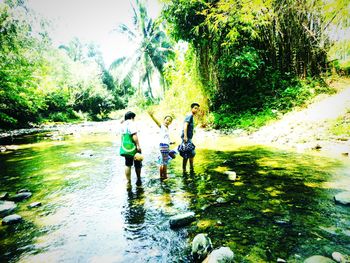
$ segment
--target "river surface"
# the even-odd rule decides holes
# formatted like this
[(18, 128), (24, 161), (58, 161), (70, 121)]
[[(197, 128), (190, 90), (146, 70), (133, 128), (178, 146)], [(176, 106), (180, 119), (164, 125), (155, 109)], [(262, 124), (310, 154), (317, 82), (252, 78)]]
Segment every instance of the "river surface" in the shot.
[[(276, 262), (278, 258), (293, 262), (302, 262), (307, 257), (318, 254), (330, 257), (334, 250), (350, 256), (350, 208), (335, 204), (333, 197), (339, 192), (350, 189), (350, 165), (347, 159), (334, 159), (318, 155), (302, 154), (250, 144), (233, 138), (200, 131), (195, 134), (196, 154), (194, 175), (182, 175), (180, 156), (171, 162), (168, 171), (170, 178), (162, 182), (159, 178), (157, 159), (157, 130), (152, 128), (141, 128), (140, 137), (144, 158), (142, 173), (142, 185), (137, 186), (134, 170), (132, 174), (132, 188), (128, 187), (124, 173), (124, 161), (118, 154), (119, 138), (116, 134), (119, 125), (116, 121), (71, 128), (69, 132), (60, 130), (23, 136), (1, 141), (0, 145), (11, 145), (8, 150), (0, 154), (0, 192), (8, 192), (11, 196), (21, 189), (28, 189), (34, 194), (28, 199), (17, 203), (16, 213), (23, 217), (23, 221), (17, 225), (0, 226), (0, 262), (187, 262), (191, 262), (190, 247), (193, 237), (199, 233), (207, 233), (216, 248), (228, 245), (235, 254), (236, 262)], [(191, 211), (196, 214), (196, 221), (185, 227), (173, 230), (169, 226), (169, 217)], [(230, 180), (224, 171), (235, 171), (238, 177), (234, 182)], [(27, 206), (35, 201), (42, 202), (41, 206), (33, 208)]]

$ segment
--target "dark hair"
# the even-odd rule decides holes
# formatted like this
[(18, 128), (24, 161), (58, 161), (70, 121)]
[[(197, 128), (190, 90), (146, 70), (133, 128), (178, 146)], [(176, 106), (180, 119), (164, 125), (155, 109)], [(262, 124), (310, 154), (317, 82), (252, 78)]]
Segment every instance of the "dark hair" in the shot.
[(169, 115), (166, 115), (164, 118), (164, 120), (169, 117), (169, 119), (170, 117), (172, 121), (173, 119), (173, 117)]
[(191, 109), (195, 107), (195, 106), (199, 107), (201, 106), (197, 103), (192, 103), (191, 105)]
[(134, 112), (129, 111), (125, 113), (124, 120), (134, 119), (136, 115)]

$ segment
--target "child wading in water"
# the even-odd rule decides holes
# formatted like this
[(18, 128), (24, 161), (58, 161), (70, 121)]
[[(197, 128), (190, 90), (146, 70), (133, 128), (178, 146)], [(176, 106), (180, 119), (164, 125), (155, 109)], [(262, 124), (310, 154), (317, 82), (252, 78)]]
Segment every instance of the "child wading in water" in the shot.
[(154, 116), (154, 115), (153, 111), (149, 110), (148, 113), (150, 116), (154, 121), (160, 128), (160, 145), (159, 143), (161, 158), (161, 163), (159, 171), (160, 171), (160, 178), (162, 179), (166, 179), (167, 177), (167, 167), (169, 159), (170, 147), (171, 142), (170, 141), (169, 129), (168, 129), (170, 124), (172, 123), (173, 119), (172, 117), (168, 115), (164, 117), (162, 125)]

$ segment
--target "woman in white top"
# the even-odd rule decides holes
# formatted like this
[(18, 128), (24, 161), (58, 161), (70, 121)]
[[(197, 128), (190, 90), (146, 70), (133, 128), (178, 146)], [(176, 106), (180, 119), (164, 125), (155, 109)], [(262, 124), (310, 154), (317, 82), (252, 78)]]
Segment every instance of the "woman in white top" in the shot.
[(148, 111), (149, 115), (160, 128), (160, 139), (159, 144), (161, 157), (160, 174), (160, 178), (162, 179), (166, 179), (167, 177), (167, 167), (169, 159), (170, 145), (171, 144), (170, 140), (169, 129), (169, 125), (172, 123), (173, 119), (172, 117), (168, 115), (164, 117), (163, 122), (164, 123), (160, 123), (155, 117), (152, 111)]

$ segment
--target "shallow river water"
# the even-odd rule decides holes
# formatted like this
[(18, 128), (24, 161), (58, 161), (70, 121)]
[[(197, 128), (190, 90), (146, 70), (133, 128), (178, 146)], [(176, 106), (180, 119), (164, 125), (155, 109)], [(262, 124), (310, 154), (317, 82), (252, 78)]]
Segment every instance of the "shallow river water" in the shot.
[[(11, 144), (8, 150), (0, 154), (0, 192), (8, 192), (11, 196), (21, 189), (28, 189), (34, 194), (28, 199), (17, 203), (16, 213), (23, 217), (23, 221), (15, 225), (0, 225), (0, 262), (191, 262), (190, 247), (193, 237), (199, 233), (207, 233), (216, 248), (228, 245), (235, 254), (236, 262), (276, 262), (278, 258), (291, 262), (302, 262), (306, 258), (315, 254), (329, 256), (335, 251), (350, 255), (350, 208), (335, 204), (333, 197), (339, 192), (350, 189), (350, 166), (348, 161), (307, 154), (302, 154), (245, 143), (233, 138), (200, 132), (196, 133), (197, 155), (195, 161), (195, 175), (183, 175), (179, 156), (169, 165), (169, 179), (163, 181), (159, 179), (157, 163), (157, 142), (155, 129), (143, 129), (140, 135), (144, 158), (142, 173), (142, 185), (137, 186), (134, 171), (132, 175), (132, 187), (128, 188), (124, 173), (124, 161), (118, 154), (119, 138), (116, 134), (118, 124), (114, 121), (103, 124), (93, 124), (101, 128), (90, 127), (86, 132), (81, 128), (63, 134), (59, 131), (34, 134), (1, 141), (0, 144)], [(169, 217), (190, 211), (196, 213), (196, 221), (185, 227), (173, 231), (169, 226)], [(235, 171), (238, 177), (234, 182), (230, 180), (224, 171)], [(36, 208), (28, 208), (28, 205), (38, 200), (42, 205)]]

